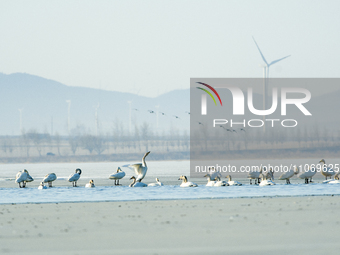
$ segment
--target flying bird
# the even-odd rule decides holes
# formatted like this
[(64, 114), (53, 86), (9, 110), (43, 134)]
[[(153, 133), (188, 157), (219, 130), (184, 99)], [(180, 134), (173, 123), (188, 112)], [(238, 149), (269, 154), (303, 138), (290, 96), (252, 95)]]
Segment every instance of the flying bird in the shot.
[(173, 115), (176, 119), (180, 119), (178, 116), (174, 115)]
[(152, 114), (152, 113), (156, 113), (154, 111), (150, 110), (147, 111)]

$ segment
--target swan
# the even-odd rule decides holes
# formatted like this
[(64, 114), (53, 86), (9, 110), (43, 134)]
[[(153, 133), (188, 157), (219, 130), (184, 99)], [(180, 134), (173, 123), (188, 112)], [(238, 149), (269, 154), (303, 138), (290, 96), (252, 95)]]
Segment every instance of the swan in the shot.
[(268, 181), (267, 177), (268, 177), (267, 173), (266, 175), (261, 174), (261, 181), (259, 185), (260, 186), (265, 186), (276, 185), (270, 178)]
[(209, 174), (207, 174), (203, 177), (207, 177), (208, 182), (207, 182), (206, 186), (211, 186), (209, 187), (214, 186), (215, 186), (216, 181), (211, 180), (211, 175)]
[(182, 180), (182, 182), (180, 186), (181, 187), (195, 187), (199, 186), (197, 184), (192, 182), (188, 182), (187, 177), (182, 175), (183, 176), (180, 176), (178, 180)]
[(250, 185), (252, 185), (252, 179), (255, 179), (255, 185), (259, 183), (260, 181), (260, 174), (261, 174), (263, 170), (261, 166), (260, 171), (253, 171), (249, 172), (247, 178), (250, 179)]
[(44, 182), (41, 182), (38, 188), (39, 189), (48, 189), (46, 188), (48, 187), (44, 186)]
[(240, 182), (236, 181), (232, 181), (232, 177), (229, 175), (225, 177), (228, 178), (228, 182), (227, 182), (229, 186), (241, 186), (242, 184)]
[(270, 168), (270, 169), (265, 175), (265, 179), (268, 180), (268, 179), (273, 181), (274, 179), (274, 172), (272, 168)]
[(325, 165), (326, 163), (324, 159), (323, 159), (318, 163), (323, 163), (321, 171), (321, 173), (324, 177), (325, 175), (325, 177), (327, 181), (327, 177), (331, 177), (332, 176), (335, 174), (334, 170), (330, 168)]
[(145, 176), (147, 172), (147, 166), (145, 161), (146, 155), (147, 157), (150, 153), (150, 151), (146, 153), (145, 154), (142, 159), (142, 163), (140, 163), (129, 165), (125, 165), (122, 167), (129, 167), (129, 168), (134, 170), (136, 175), (137, 175), (137, 182), (141, 182), (142, 180)]
[(89, 183), (88, 182), (85, 186), (85, 188), (94, 188), (95, 187), (94, 182), (93, 180), (90, 180)]
[(54, 173), (50, 173), (46, 175), (43, 180), (44, 183), (48, 183), (49, 187), (52, 187), (52, 182), (56, 180), (57, 178), (56, 174)]
[(228, 186), (230, 185), (226, 182), (225, 181), (221, 181), (221, 179), (218, 175), (215, 179), (216, 182), (215, 182), (214, 186), (217, 187), (224, 186)]
[(163, 186), (163, 183), (160, 182), (158, 178), (156, 178), (156, 183), (151, 183), (146, 186)]
[(136, 179), (133, 175), (130, 179), (131, 180), (132, 178), (133, 182), (128, 186), (131, 187), (147, 187), (148, 185), (144, 183), (140, 182), (136, 182)]
[(112, 173), (109, 177), (109, 179), (113, 179), (115, 181), (115, 185), (120, 185), (119, 182), (119, 180), (123, 178), (124, 176), (125, 178), (125, 172), (120, 169), (122, 168), (118, 167), (117, 172), (113, 174)]
[(282, 174), (279, 178), (279, 180), (286, 180), (286, 184), (291, 184), (290, 182), (290, 178), (294, 177), (293, 176), (298, 174), (299, 172), (299, 167), (295, 166), (295, 169), (291, 169), (288, 171)]
[[(22, 170), (24, 171), (19, 171), (16, 175), (16, 177), (15, 182), (19, 184), (19, 188), (24, 188), (26, 187), (26, 183), (29, 182), (31, 182), (35, 180), (31, 177), (26, 169)], [(22, 182), (22, 187), (21, 185)]]
[(217, 171), (216, 171), (215, 167), (211, 167), (207, 168), (209, 169), (208, 175), (209, 173), (211, 180), (213, 180), (217, 177), (222, 177), (222, 176), (221, 172)]
[(316, 173), (317, 172), (315, 168), (313, 167), (312, 169), (309, 167), (308, 171), (306, 171), (302, 173), (299, 175), (297, 176), (301, 179), (305, 179), (305, 184), (309, 184), (307, 183), (312, 182), (312, 178)]
[(331, 179), (323, 181), (324, 184), (340, 184), (339, 175), (340, 173), (336, 173), (338, 174), (335, 174), (334, 179)]
[(68, 179), (69, 182), (72, 182), (73, 186), (73, 187), (77, 187), (77, 182), (79, 179), (82, 172), (81, 169), (77, 168), (75, 171), (75, 173), (70, 175)]

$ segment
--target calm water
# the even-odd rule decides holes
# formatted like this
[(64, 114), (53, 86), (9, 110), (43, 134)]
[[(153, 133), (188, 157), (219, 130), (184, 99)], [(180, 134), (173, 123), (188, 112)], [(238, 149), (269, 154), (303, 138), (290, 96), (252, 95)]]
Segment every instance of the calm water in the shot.
[[(292, 185), (285, 185), (283, 181), (276, 181), (276, 186), (261, 187), (253, 185), (249, 185), (246, 178), (235, 178), (243, 183), (243, 186), (220, 187), (205, 187), (206, 179), (191, 179), (200, 185), (196, 188), (180, 188), (178, 178), (182, 174), (189, 176), (189, 161), (152, 161), (147, 163), (149, 168), (147, 177), (142, 181), (146, 183), (154, 182), (154, 178), (157, 177), (166, 185), (162, 187), (130, 188), (127, 186), (130, 182), (129, 178), (133, 175), (132, 171), (125, 169), (126, 176), (122, 181), (123, 186), (112, 186), (113, 182), (108, 180), (108, 176), (115, 171), (117, 167), (132, 162), (92, 163), (59, 163), (37, 164), (6, 164), (0, 165), (0, 204), (9, 203), (81, 202), (104, 201), (123, 201), (146, 200), (173, 199), (227, 198), (250, 197), (281, 196), (333, 195), (331, 194), (340, 195), (340, 185), (335, 185), (316, 183), (305, 185), (304, 181), (296, 178), (292, 179)], [(15, 173), (25, 168), (28, 170), (30, 174), (36, 180), (32, 183), (28, 183), (27, 188), (20, 190), (14, 182)], [(37, 186), (44, 175), (51, 172), (55, 172), (59, 179), (54, 183), (55, 187), (42, 190), (38, 190)], [(73, 188), (66, 180), (69, 175), (78, 167), (83, 170), (79, 183), (79, 187)], [(91, 189), (87, 189), (83, 186), (90, 179), (94, 179), (98, 187)], [(319, 172), (315, 177), (316, 182), (322, 182), (322, 177)]]

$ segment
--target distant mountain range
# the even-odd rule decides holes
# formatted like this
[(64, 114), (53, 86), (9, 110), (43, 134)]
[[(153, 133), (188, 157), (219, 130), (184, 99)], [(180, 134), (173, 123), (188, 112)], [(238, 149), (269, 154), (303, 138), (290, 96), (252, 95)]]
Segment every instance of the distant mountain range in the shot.
[[(166, 93), (155, 98), (150, 98), (127, 93), (88, 88), (67, 86), (58, 82), (29, 74), (17, 73), (8, 75), (0, 73), (0, 104), (1, 108), (0, 113), (1, 124), (0, 129), (0, 135), (20, 135), (20, 117), (19, 109), (22, 109), (22, 126), (26, 132), (34, 129), (38, 132), (64, 135), (68, 134), (68, 105), (67, 100), (71, 100), (70, 111), (70, 126), (72, 131), (95, 134), (96, 126), (95, 110), (98, 105), (98, 133), (103, 134), (112, 133), (114, 128), (118, 128), (124, 133), (129, 133), (129, 118), (130, 110), (128, 101), (131, 101), (131, 114), (132, 132), (146, 123), (152, 131), (161, 134), (176, 130), (180, 132), (189, 131), (190, 127), (190, 115), (186, 112), (190, 112), (190, 89), (177, 90)], [(308, 108), (313, 115), (305, 124), (312, 125), (318, 123), (322, 127), (339, 130), (340, 120), (337, 112), (340, 107), (340, 90), (319, 96), (313, 96), (313, 100), (308, 103)], [(254, 94), (254, 106), (260, 109), (262, 105), (262, 95)], [(231, 95), (225, 95), (224, 102), (231, 102)], [(289, 117), (298, 117), (302, 113), (298, 111)], [(283, 119), (279, 114), (275, 113), (270, 117)], [(244, 118), (252, 118), (247, 111)], [(158, 113), (158, 129), (157, 126), (157, 111)], [(155, 112), (150, 114), (149, 110)]]
[[(57, 132), (61, 135), (68, 133), (68, 104), (66, 100), (71, 100), (70, 113), (70, 125), (71, 129), (94, 134), (96, 128), (95, 109), (99, 104), (98, 113), (98, 132), (104, 134), (111, 132), (115, 126), (119, 126), (123, 132), (129, 132), (129, 106), (128, 101), (131, 101), (131, 115), (132, 131), (135, 131), (135, 126), (140, 127), (143, 123), (147, 123), (152, 130), (158, 132), (168, 132), (170, 127), (175, 127), (182, 132), (184, 130), (189, 131), (189, 120), (190, 115), (185, 112), (190, 110), (189, 89), (179, 90), (173, 91), (162, 95), (156, 98), (149, 98), (133, 94), (88, 88), (67, 86), (55, 81), (32, 75), (21, 73), (17, 73), (8, 75), (0, 73), (0, 86), (1, 90), (0, 97), (1, 106), (0, 115), (1, 124), (0, 129), (0, 135), (20, 135), (20, 116), (19, 109), (22, 109), (22, 126), (26, 132), (34, 129), (38, 132), (45, 133)], [(158, 129), (156, 114), (157, 110), (166, 114), (158, 113)], [(155, 111), (151, 114), (148, 110)], [(174, 115), (180, 117), (175, 119)]]

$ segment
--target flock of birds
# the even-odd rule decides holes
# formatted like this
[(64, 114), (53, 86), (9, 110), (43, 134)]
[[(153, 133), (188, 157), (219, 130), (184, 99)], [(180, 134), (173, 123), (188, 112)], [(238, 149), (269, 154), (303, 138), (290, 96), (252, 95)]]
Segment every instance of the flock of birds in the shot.
[[(155, 183), (146, 184), (142, 182), (147, 172), (147, 165), (145, 159), (150, 153), (150, 150), (142, 157), (142, 163), (124, 165), (123, 167), (127, 167), (135, 171), (135, 175), (138, 177), (133, 176), (129, 179), (133, 182), (128, 186), (131, 187), (164, 186), (157, 177)], [(209, 173), (203, 176), (207, 178), (207, 182), (206, 186), (214, 187), (227, 186), (241, 186), (242, 184), (237, 181), (233, 181), (230, 175), (226, 176), (227, 181), (221, 181), (222, 176), (220, 172), (215, 171), (214, 167), (209, 168)], [(272, 168), (268, 171), (261, 169), (258, 171), (253, 171), (249, 172), (247, 177), (250, 181), (250, 185), (252, 185), (252, 180), (255, 180), (255, 185), (263, 186), (276, 185), (274, 181), (274, 172)], [(283, 173), (278, 179), (286, 181), (286, 184), (290, 184), (290, 180), (293, 176), (297, 176), (301, 179), (304, 179), (306, 184), (313, 182), (312, 180), (313, 176), (317, 173), (316, 168), (310, 168), (306, 171), (299, 174), (299, 167), (295, 166), (295, 168)], [(340, 184), (339, 176), (339, 172), (337, 173), (332, 169), (326, 166), (326, 162), (323, 158), (319, 163), (323, 163), (323, 167), (321, 169), (321, 174), (327, 179), (322, 183), (333, 184)], [(14, 182), (18, 183), (20, 188), (25, 188), (27, 182), (32, 182), (34, 180), (26, 169), (22, 171), (18, 171)], [(38, 188), (41, 189), (47, 189), (46, 183), (48, 187), (52, 187), (52, 182), (57, 179), (56, 173), (48, 173), (43, 179)], [(119, 166), (117, 171), (109, 176), (109, 179), (114, 180), (114, 185), (120, 185), (119, 180), (125, 177), (125, 173)], [(81, 169), (77, 168), (74, 173), (68, 177), (68, 181), (72, 183), (73, 187), (77, 187), (77, 183), (82, 173)], [(178, 180), (182, 181), (179, 187), (198, 187), (196, 183), (188, 181), (187, 176), (181, 175)], [(84, 186), (87, 188), (91, 188), (95, 187), (93, 179), (91, 180)], [(330, 178), (334, 175), (333, 179)]]

